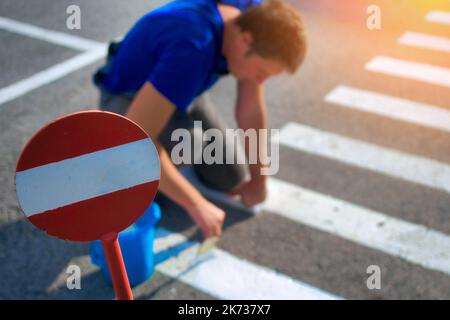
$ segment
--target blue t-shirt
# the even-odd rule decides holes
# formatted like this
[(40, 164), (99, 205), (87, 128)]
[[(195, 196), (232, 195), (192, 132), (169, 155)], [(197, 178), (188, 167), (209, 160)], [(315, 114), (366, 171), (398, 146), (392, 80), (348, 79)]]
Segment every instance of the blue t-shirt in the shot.
[(263, 0), (176, 0), (152, 11), (141, 18), (127, 34), (121, 43), (119, 49), (100, 85), (107, 91), (118, 94), (135, 94), (144, 83), (148, 81), (180, 110), (186, 111), (193, 99), (211, 87), (221, 75), (228, 73), (227, 61), (221, 53), (223, 34), (223, 21), (217, 7), (217, 2), (233, 5), (243, 11), (259, 3)]

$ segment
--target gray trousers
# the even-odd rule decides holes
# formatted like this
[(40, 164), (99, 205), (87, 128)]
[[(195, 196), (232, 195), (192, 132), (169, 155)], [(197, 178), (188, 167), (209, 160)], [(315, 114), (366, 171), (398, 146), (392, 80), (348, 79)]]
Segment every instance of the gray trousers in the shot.
[[(221, 164), (207, 164), (202, 162), (201, 164), (192, 164), (197, 175), (204, 184), (211, 188), (225, 192), (228, 192), (241, 184), (250, 180), (250, 175), (248, 165), (237, 163), (237, 157), (245, 157), (242, 146), (235, 147), (235, 144), (225, 139), (223, 145), (224, 146), (223, 153), (224, 158)], [(208, 95), (204, 94), (194, 101), (188, 109), (187, 113), (176, 110), (157, 139), (170, 155), (172, 148), (179, 142), (170, 140), (173, 130), (180, 128), (184, 128), (190, 130), (192, 139), (200, 139), (202, 138), (193, 134), (194, 121), (202, 121), (202, 126), (203, 130), (214, 128), (220, 130), (224, 138), (227, 125), (217, 112)], [(103, 110), (125, 115), (133, 99), (123, 95), (114, 95), (101, 90), (100, 95), (100, 109)], [(233, 164), (226, 164), (226, 155), (233, 150), (234, 158)], [(203, 141), (203, 148), (209, 143)]]

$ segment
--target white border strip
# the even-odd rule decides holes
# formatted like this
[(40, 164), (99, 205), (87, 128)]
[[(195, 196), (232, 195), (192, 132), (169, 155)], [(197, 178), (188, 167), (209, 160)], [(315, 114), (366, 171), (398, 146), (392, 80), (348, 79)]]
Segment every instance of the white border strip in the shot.
[[(213, 249), (198, 260), (197, 256), (198, 244), (195, 244), (174, 257), (156, 266), (156, 270), (170, 277), (175, 278), (203, 292), (220, 299), (235, 300), (316, 300), (333, 300), (341, 298), (285, 275), (274, 271), (268, 268), (251, 263), (219, 249)], [(186, 241), (185, 237), (179, 234), (172, 234), (168, 236), (155, 239), (155, 253)]]
[(446, 37), (436, 36), (415, 32), (406, 32), (399, 38), (398, 43), (401, 44), (416, 47), (428, 49), (450, 53), (450, 39)]
[(412, 62), (393, 58), (384, 56), (377, 56), (366, 64), (365, 68), (370, 71), (382, 73), (389, 75), (410, 79), (447, 87), (450, 87), (450, 70), (446, 68), (431, 65)]
[(373, 92), (362, 90), (340, 85), (327, 94), (324, 101), (339, 105), (344, 107), (372, 113), (395, 119), (412, 123), (440, 130), (450, 131), (450, 111), (430, 105)]
[(431, 11), (426, 15), (425, 20), (431, 22), (443, 24), (450, 25), (450, 12), (442, 11)]
[(431, 270), (440, 271), (450, 275), (450, 236), (417, 224), (407, 222), (337, 199), (275, 179), (269, 179), (269, 199), (264, 204), (264, 209), (308, 226), (331, 234), (403, 259)]
[(126, 189), (145, 183), (160, 179), (160, 170), (159, 159), (155, 148), (149, 138), (132, 142), (86, 154), (22, 171), (16, 173), (16, 186), (17, 196), (24, 213), (29, 216), (114, 192)]
[(12, 32), (48, 42), (51, 43), (67, 47), (73, 49), (82, 51), (86, 51), (96, 49), (104, 44), (102, 43), (82, 38), (64, 33), (50, 30), (42, 28), (21, 22), (3, 17), (0, 17), (0, 29), (6, 30)]
[(67, 75), (104, 57), (106, 52), (106, 47), (102, 48), (80, 54), (74, 57), (35, 74), (30, 77), (3, 88), (0, 91), (0, 105), (1, 105), (29, 92), (42, 86), (50, 83)]
[(345, 163), (384, 174), (411, 182), (416, 183), (440, 190), (450, 192), (450, 166), (446, 164), (433, 160), (381, 147), (357, 140), (294, 123), (289, 123), (281, 129), (280, 138), (280, 143), (298, 150), (325, 157)]

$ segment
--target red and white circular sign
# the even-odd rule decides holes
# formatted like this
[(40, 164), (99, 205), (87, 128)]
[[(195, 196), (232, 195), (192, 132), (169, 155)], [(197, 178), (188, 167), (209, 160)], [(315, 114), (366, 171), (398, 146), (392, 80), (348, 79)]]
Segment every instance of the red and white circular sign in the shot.
[(107, 233), (122, 231), (133, 223), (144, 213), (155, 197), (160, 180), (160, 164), (157, 150), (144, 130), (132, 121), (122, 116), (113, 113), (93, 110), (74, 113), (60, 118), (48, 124), (36, 133), (26, 145), (17, 163), (15, 179), (17, 197), (23, 212), (35, 226), (58, 238), (75, 241), (91, 241), (99, 239)]

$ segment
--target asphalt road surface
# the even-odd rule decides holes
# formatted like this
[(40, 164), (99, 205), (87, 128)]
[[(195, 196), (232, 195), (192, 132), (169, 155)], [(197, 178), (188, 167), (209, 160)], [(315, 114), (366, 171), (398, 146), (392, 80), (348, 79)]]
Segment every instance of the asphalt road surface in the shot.
[[(280, 129), (280, 170), (270, 181), (270, 194), (260, 213), (252, 214), (232, 206), (224, 206), (227, 213), (225, 230), (210, 260), (185, 268), (200, 239), (198, 231), (180, 208), (162, 199), (163, 212), (156, 247), (171, 254), (158, 263), (153, 278), (132, 289), (136, 299), (258, 299), (262, 298), (311, 299), (450, 299), (450, 2), (443, 1), (317, 1), (291, 0), (303, 14), (307, 30), (309, 46), (305, 64), (295, 75), (284, 75), (267, 82), (266, 95), (271, 129)], [(49, 237), (30, 224), (19, 210), (14, 190), (14, 168), (21, 150), (33, 133), (49, 121), (64, 114), (98, 107), (98, 94), (91, 82), (92, 73), (103, 63), (105, 43), (124, 34), (140, 16), (164, 2), (136, 0), (123, 1), (1, 0), (0, 5), (0, 214), (0, 299), (112, 299), (113, 289), (105, 283), (98, 268), (90, 263), (88, 243), (66, 242)], [(227, 76), (212, 89), (212, 99), (233, 127), (235, 81)], [(73, 3), (81, 8), (81, 30), (68, 30), (66, 8)], [(79, 265), (82, 274), (80, 290), (69, 290), (66, 285), (69, 265)], [(381, 29), (369, 30), (366, 23), (369, 4), (378, 5), (381, 10)], [(377, 269), (380, 273), (379, 289), (368, 288), (376, 282)], [(169, 248), (182, 243), (190, 244), (177, 251)]]

